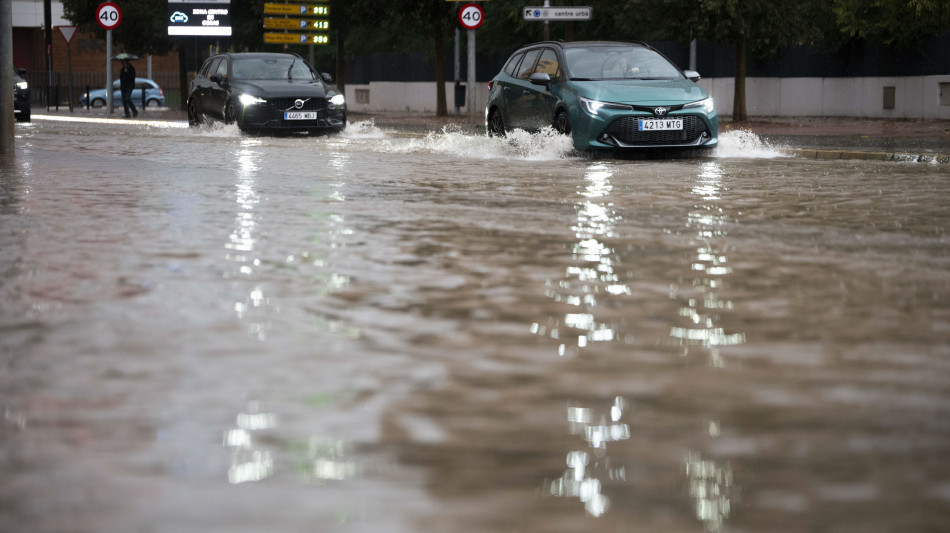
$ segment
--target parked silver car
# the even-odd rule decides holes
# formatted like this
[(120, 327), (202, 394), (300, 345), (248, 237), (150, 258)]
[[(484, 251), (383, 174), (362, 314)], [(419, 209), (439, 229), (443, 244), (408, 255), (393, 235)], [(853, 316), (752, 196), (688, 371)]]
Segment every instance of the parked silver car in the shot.
[[(137, 77), (132, 95), (133, 103), (147, 107), (163, 107), (166, 105), (164, 95), (162, 90), (157, 83), (150, 79), (142, 78)], [(100, 107), (105, 106), (107, 96), (106, 91), (103, 87), (102, 89), (91, 90), (88, 94), (84, 92), (80, 97), (80, 104), (85, 107), (89, 106), (91, 101), (91, 107)], [(121, 106), (122, 99), (121, 98), (120, 81), (116, 79), (113, 83), (114, 90), (113, 97), (114, 105)], [(144, 102), (142, 91), (143, 87), (145, 89)]]

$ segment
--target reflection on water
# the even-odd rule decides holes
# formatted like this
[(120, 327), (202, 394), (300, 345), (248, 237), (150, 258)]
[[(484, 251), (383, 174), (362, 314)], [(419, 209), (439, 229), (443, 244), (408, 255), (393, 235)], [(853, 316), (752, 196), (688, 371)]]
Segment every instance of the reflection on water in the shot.
[(724, 365), (719, 351), (721, 346), (737, 345), (745, 342), (745, 333), (728, 333), (718, 324), (723, 311), (732, 309), (734, 303), (719, 297), (725, 277), (733, 272), (728, 256), (729, 249), (726, 243), (728, 217), (719, 204), (723, 190), (723, 171), (720, 163), (714, 161), (703, 164), (692, 193), (699, 201), (688, 215), (687, 228), (692, 231), (692, 241), (696, 246), (695, 255), (690, 267), (694, 277), (681, 280), (680, 285), (673, 285), (670, 298), (684, 302), (679, 315), (686, 318), (689, 325), (671, 327), (670, 336), (675, 343), (684, 347), (684, 355), (688, 355), (690, 346), (700, 346), (709, 350), (710, 363), (715, 366)]
[(534, 323), (531, 327), (532, 333), (558, 340), (558, 355), (563, 356), (575, 356), (591, 343), (619, 340), (620, 322), (597, 319), (596, 312), (601, 304), (597, 299), (630, 294), (630, 288), (621, 280), (616, 271), (619, 266), (619, 259), (614, 249), (605, 240), (614, 236), (614, 227), (622, 220), (612, 208), (608, 198), (613, 186), (610, 181), (613, 172), (605, 164), (594, 164), (589, 167), (585, 175), (586, 187), (579, 192), (581, 199), (576, 206), (577, 215), (575, 224), (571, 227), (578, 240), (574, 243), (571, 256), (574, 263), (567, 267), (564, 278), (560, 280), (550, 280), (546, 282), (545, 294), (554, 301), (568, 305), (573, 309), (560, 318), (552, 317), (545, 324)]
[(566, 459), (568, 468), (560, 478), (553, 480), (544, 480), (544, 494), (563, 498), (576, 498), (583, 502), (587, 513), (595, 517), (601, 516), (609, 510), (610, 500), (603, 492), (603, 480), (622, 482), (626, 480), (626, 470), (623, 465), (615, 466), (607, 455), (607, 443), (628, 440), (631, 436), (630, 426), (621, 421), (627, 404), (623, 398), (617, 396), (607, 413), (598, 413), (589, 408), (577, 406), (568, 407), (567, 414), (571, 435), (581, 436), (587, 442), (587, 449), (573, 450), (568, 453)]
[(695, 515), (703, 523), (705, 531), (719, 531), (730, 514), (734, 489), (733, 480), (733, 475), (730, 465), (703, 458), (699, 452), (691, 452), (685, 462), (685, 474), (689, 483), (689, 494), (695, 504)]
[(256, 404), (251, 404), (247, 412), (239, 413), (236, 419), (236, 427), (227, 431), (223, 442), (231, 451), (231, 462), (228, 472), (228, 481), (233, 484), (263, 480), (271, 476), (274, 471), (274, 460), (270, 451), (258, 448), (256, 436), (263, 431), (276, 426), (276, 415), (272, 413), (259, 413)]

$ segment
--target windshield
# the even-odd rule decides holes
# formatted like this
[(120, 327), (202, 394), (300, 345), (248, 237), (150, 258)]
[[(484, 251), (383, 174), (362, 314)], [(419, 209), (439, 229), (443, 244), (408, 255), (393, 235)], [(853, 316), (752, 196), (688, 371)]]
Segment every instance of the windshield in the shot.
[(304, 61), (297, 57), (287, 56), (288, 57), (235, 58), (232, 65), (232, 75), (234, 80), (280, 80), (315, 81), (314, 75)]
[(572, 79), (602, 80), (607, 79), (651, 79), (658, 80), (683, 79), (681, 72), (661, 55), (650, 49), (637, 46), (624, 47), (614, 46), (605, 46), (601, 47), (567, 48), (565, 54), (568, 69)]

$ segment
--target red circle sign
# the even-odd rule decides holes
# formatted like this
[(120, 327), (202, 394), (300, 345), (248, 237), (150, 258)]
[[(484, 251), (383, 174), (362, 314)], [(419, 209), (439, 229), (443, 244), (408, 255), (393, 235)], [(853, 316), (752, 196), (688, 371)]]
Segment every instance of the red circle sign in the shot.
[(97, 22), (103, 29), (108, 30), (116, 28), (121, 21), (122, 16), (120, 8), (114, 3), (109, 2), (98, 5), (96, 12), (96, 18)]
[(458, 18), (461, 25), (468, 30), (473, 30), (479, 28), (482, 24), (484, 20), (484, 10), (477, 4), (470, 3), (462, 6), (458, 13)]

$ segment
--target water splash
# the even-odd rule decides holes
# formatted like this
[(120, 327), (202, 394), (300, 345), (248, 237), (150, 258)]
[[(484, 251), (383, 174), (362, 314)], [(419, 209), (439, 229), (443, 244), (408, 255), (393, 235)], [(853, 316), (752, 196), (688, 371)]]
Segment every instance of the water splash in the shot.
[(365, 121), (353, 122), (348, 123), (347, 128), (340, 133), (342, 137), (350, 139), (382, 139), (387, 137), (387, 134), (377, 127), (374, 120), (370, 119)]
[(748, 130), (733, 130), (719, 133), (719, 143), (712, 155), (719, 158), (770, 158), (787, 157), (788, 155), (778, 148), (763, 140), (759, 136)]
[(490, 137), (486, 135), (474, 135), (456, 128), (444, 127), (440, 132), (428, 132), (422, 139), (411, 139), (400, 145), (394, 145), (392, 149), (409, 153), (433, 153), (453, 155), (473, 159), (493, 159), (539, 161), (574, 159), (581, 157), (574, 149), (570, 137), (559, 134), (551, 128), (546, 128), (537, 133), (531, 133), (521, 130), (510, 131), (506, 137)]

